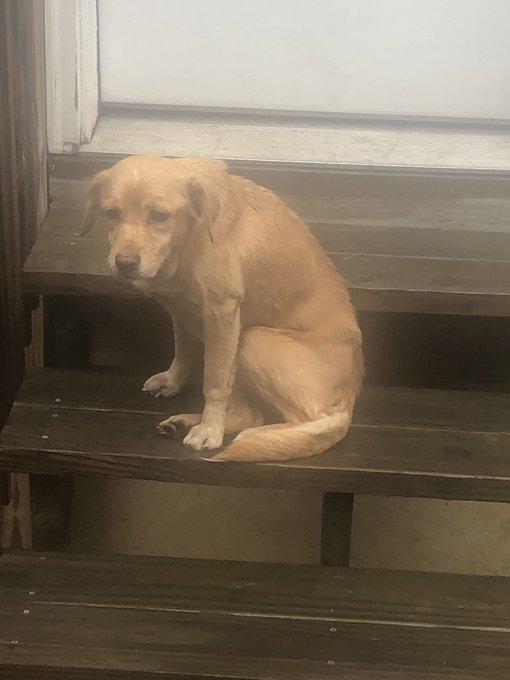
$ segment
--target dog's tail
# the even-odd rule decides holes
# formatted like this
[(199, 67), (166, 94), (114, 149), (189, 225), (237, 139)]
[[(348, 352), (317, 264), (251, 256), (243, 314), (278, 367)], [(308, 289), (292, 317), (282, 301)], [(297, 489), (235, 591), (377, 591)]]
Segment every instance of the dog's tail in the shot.
[(287, 424), (268, 425), (244, 430), (239, 434), (225, 450), (214, 457), (212, 461), (250, 461), (254, 462), (285, 461), (293, 459), (309, 457), (325, 451), (341, 440), (347, 434), (352, 418), (352, 407), (345, 411), (339, 408), (328, 415), (321, 416), (315, 420), (291, 425)]

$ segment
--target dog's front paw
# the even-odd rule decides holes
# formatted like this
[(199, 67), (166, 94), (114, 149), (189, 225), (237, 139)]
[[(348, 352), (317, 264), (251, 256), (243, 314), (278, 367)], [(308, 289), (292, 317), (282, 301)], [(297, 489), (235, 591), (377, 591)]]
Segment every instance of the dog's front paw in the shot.
[(184, 429), (188, 429), (200, 423), (201, 417), (202, 417), (200, 413), (189, 413), (187, 414), (173, 415), (158, 424), (157, 429), (160, 434), (169, 434), (175, 436), (178, 431), (182, 431)]
[(142, 391), (149, 392), (155, 396), (155, 398), (164, 397), (171, 397), (179, 393), (180, 389), (179, 385), (174, 381), (167, 370), (166, 372), (159, 373), (147, 379), (142, 387)]
[(209, 449), (216, 449), (221, 447), (223, 442), (223, 430), (219, 429), (215, 427), (202, 424), (198, 424), (192, 428), (183, 441), (183, 443), (198, 451), (198, 450)]

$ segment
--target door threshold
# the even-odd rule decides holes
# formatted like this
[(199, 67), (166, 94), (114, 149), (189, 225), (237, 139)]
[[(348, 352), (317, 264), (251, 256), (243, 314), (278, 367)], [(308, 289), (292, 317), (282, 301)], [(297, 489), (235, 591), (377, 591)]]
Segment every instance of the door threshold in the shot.
[(219, 158), (235, 163), (255, 163), (332, 170), (385, 170), (495, 174), (508, 174), (510, 170), (510, 131), (453, 130), (432, 128), (373, 126), (348, 124), (342, 125), (329, 122), (309, 124), (305, 121), (253, 120), (246, 121), (201, 117), (197, 119), (184, 116), (167, 117), (141, 113), (137, 116), (103, 115), (99, 119), (91, 142), (80, 146), (80, 156), (103, 155), (127, 155), (145, 153), (167, 156), (202, 156)]

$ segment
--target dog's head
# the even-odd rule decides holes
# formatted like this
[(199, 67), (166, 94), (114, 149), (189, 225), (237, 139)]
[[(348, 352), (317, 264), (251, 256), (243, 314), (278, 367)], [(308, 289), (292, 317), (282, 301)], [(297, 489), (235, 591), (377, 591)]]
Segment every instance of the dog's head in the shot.
[(226, 165), (221, 161), (206, 159), (171, 159), (152, 156), (132, 156), (119, 162), (110, 169), (98, 173), (92, 181), (82, 225), (82, 234), (87, 233), (93, 227), (97, 210), (102, 210), (111, 227), (109, 235), (110, 249), (108, 260), (111, 273), (140, 283), (152, 279), (167, 265), (175, 262), (179, 250), (185, 242), (202, 229), (212, 241), (214, 223), (220, 214), (222, 189), (227, 179)]

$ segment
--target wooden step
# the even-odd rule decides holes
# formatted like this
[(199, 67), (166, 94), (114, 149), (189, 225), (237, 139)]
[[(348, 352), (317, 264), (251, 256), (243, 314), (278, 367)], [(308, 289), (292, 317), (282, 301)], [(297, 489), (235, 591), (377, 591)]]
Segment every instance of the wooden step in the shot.
[[(361, 180), (355, 175), (304, 175), (297, 172), (283, 173), (240, 168), (241, 172), (276, 190), (309, 224), (346, 280), (359, 310), (510, 316), (510, 197), (509, 182), (504, 180), (483, 181), (479, 187), (470, 179), (468, 190), (478, 193), (470, 197), (460, 191), (459, 186), (444, 188), (447, 180), (385, 178), (377, 184), (370, 178)], [(53, 179), (51, 187), (52, 205), (40, 235), (25, 265), (24, 282), (26, 291), (47, 293), (135, 295), (135, 291), (129, 284), (114, 280), (108, 275), (106, 262), (107, 246), (105, 225), (99, 223), (84, 239), (79, 236), (81, 219), (88, 182), (84, 180)]]
[(505, 578), (241, 563), (142, 557), (82, 557), (50, 555), (4, 555), (0, 560), (0, 676), (4, 680), (88, 680), (189, 678), (197, 679), (307, 680), (340, 678), (349, 680), (376, 679), (388, 680), (505, 678), (510, 676), (510, 580)]
[(312, 489), (316, 491), (510, 502), (510, 395), (445, 391), (366, 387), (357, 407), (353, 426), (347, 438), (327, 453), (309, 459), (269, 464), (209, 463), (179, 442), (156, 432), (155, 425), (168, 414), (200, 410), (200, 404), (191, 396), (167, 400), (156, 400), (140, 391), (141, 381), (135, 378), (87, 372), (40, 369), (32, 373), (23, 385), (0, 439), (0, 469), (58, 474), (69, 473), (241, 487)]

